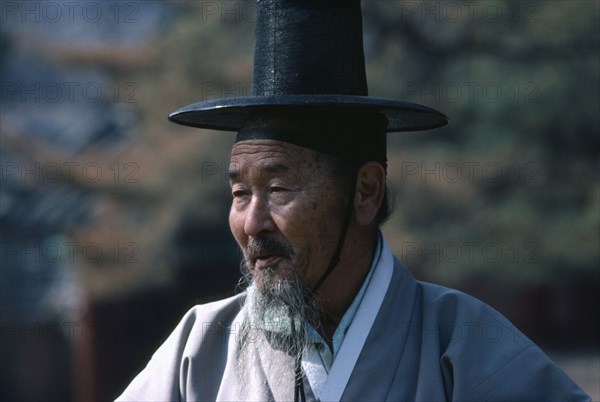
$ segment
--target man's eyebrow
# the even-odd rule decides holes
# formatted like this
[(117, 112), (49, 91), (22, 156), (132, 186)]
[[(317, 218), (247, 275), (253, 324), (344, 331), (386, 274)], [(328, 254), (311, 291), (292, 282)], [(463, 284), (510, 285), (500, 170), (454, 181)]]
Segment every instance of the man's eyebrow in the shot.
[(271, 174), (283, 173), (287, 173), (290, 169), (290, 167), (284, 164), (278, 163), (280, 164), (265, 165), (267, 166), (262, 167), (260, 172), (261, 174), (266, 173), (273, 175)]
[(239, 170), (235, 169), (237, 170), (229, 170), (228, 175), (230, 181), (233, 181), (237, 180), (240, 176), (241, 175)]
[[(269, 177), (275, 174), (286, 173), (291, 170), (289, 166), (281, 163), (277, 163), (275, 164), (267, 165), (255, 168), (251, 166), (245, 170), (248, 172), (244, 174), (254, 174), (258, 173), (259, 177), (266, 177), (263, 175), (267, 174)], [(229, 169), (228, 176), (231, 182), (239, 179), (243, 174), (237, 167), (236, 169)]]

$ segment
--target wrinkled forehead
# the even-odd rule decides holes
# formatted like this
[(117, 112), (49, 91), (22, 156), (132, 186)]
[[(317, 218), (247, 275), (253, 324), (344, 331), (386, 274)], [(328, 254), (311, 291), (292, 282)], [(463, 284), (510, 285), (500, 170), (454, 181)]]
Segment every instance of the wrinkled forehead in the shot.
[(278, 140), (248, 140), (236, 142), (232, 149), (229, 167), (229, 176), (231, 181), (242, 180), (267, 180), (278, 177), (288, 180), (303, 181), (314, 179), (322, 167), (324, 155), (310, 149)]

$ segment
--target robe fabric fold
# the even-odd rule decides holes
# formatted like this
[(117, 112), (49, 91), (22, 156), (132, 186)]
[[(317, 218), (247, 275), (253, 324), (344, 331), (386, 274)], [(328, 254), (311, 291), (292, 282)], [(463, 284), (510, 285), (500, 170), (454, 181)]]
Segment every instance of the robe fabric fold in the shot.
[[(477, 299), (455, 290), (415, 280), (399, 260), (393, 259), (389, 284), (371, 328), (353, 367), (335, 367), (345, 362), (339, 356), (334, 360), (331, 371), (345, 369), (351, 373), (339, 400), (350, 401), (591, 401), (589, 397), (534, 344), (497, 311)], [(236, 369), (237, 338), (246, 312), (242, 306), (245, 293), (227, 299), (195, 307), (190, 310), (143, 370), (117, 400), (122, 401), (204, 401), (293, 400), (293, 388), (279, 379), (275, 368), (262, 365), (265, 356), (274, 353), (264, 342), (256, 341), (257, 365), (251, 374), (252, 390), (241, 396), (239, 389), (239, 374)], [(344, 345), (358, 329), (351, 326), (340, 350), (344, 354)], [(306, 379), (307, 400), (316, 400)], [(353, 321), (362, 319), (360, 309)], [(329, 401), (325, 391), (321, 401)]]

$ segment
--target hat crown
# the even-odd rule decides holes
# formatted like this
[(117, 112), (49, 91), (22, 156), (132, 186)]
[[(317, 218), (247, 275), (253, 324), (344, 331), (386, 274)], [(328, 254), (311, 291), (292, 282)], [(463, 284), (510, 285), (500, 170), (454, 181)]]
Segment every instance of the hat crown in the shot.
[(367, 89), (362, 34), (362, 20), (359, 0), (260, 0), (257, 5), (253, 89), (253, 96), (267, 96), (309, 94), (367, 95)]
[(397, 131), (423, 130), (447, 125), (448, 118), (436, 110), (414, 103), (398, 100), (368, 97), (362, 34), (362, 16), (360, 0), (258, 0), (257, 8), (253, 87), (252, 96), (247, 96), (200, 101), (180, 108), (169, 116), (170, 121), (189, 126), (230, 131), (239, 131), (251, 117), (271, 110), (292, 109), (304, 111), (308, 108), (325, 112), (342, 112), (338, 119), (358, 112), (362, 115), (375, 113), (385, 118), (387, 125), (383, 129), (388, 132)]

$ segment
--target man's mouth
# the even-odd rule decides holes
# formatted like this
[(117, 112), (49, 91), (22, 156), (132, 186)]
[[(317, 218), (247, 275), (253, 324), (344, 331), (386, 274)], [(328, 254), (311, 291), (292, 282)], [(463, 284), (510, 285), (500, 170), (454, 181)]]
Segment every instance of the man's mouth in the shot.
[(285, 259), (291, 260), (293, 257), (293, 250), (284, 243), (272, 238), (267, 237), (259, 239), (250, 239), (247, 247), (247, 251), (246, 255), (248, 266), (251, 270), (263, 270), (271, 268), (275, 268)]
[(266, 254), (258, 256), (254, 260), (254, 267), (260, 270), (264, 269), (269, 268), (279, 263), (283, 257), (283, 256), (276, 254)]

